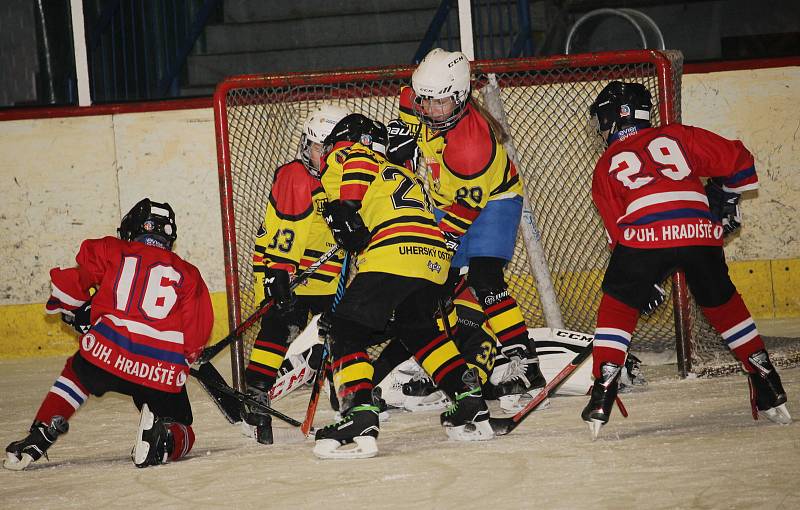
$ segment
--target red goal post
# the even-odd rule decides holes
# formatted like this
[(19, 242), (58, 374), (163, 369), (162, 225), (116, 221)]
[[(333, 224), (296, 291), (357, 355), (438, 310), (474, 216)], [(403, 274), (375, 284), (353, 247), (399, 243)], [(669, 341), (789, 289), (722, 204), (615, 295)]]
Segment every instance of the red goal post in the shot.
[[(641, 81), (654, 95), (653, 123), (657, 125), (680, 121), (682, 58), (680, 52), (644, 50), (473, 62), (473, 97), (484, 104), (506, 128), (512, 139), (507, 145), (516, 162), (525, 187), (527, 205), (514, 256), (506, 271), (510, 287), (522, 308), (529, 327), (562, 326), (573, 330), (592, 332), (600, 296), (600, 285), (609, 255), (601, 220), (591, 201), (590, 189), (593, 165), (603, 150), (588, 126), (588, 107), (609, 80)], [(228, 307), (231, 329), (255, 310), (251, 264), (253, 238), (262, 218), (275, 168), (297, 157), (300, 131), (304, 118), (322, 102), (334, 102), (385, 122), (397, 116), (399, 87), (409, 84), (413, 66), (333, 72), (235, 76), (224, 80), (216, 89), (214, 101)], [(668, 286), (674, 306), (664, 306), (653, 316), (640, 320), (633, 346), (634, 351), (677, 349), (681, 371), (688, 372), (699, 353), (719, 340), (698, 319), (697, 308), (691, 304), (680, 274)], [(253, 330), (232, 348), (234, 383), (241, 384), (245, 360), (255, 334)]]

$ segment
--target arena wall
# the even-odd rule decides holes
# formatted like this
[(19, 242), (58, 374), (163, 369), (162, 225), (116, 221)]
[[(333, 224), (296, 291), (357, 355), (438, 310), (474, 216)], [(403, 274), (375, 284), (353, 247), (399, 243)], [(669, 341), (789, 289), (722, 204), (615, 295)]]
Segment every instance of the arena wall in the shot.
[[(0, 358), (71, 353), (76, 339), (57, 317), (45, 317), (42, 306), (49, 293), (48, 269), (72, 264), (82, 239), (114, 234), (122, 214), (143, 196), (171, 203), (177, 214), (178, 236), (176, 251), (199, 268), (212, 292), (217, 317), (213, 338), (221, 338), (227, 330), (227, 322), (213, 114), (211, 106), (193, 109), (10, 120), (0, 122), (0, 178), (4, 193), (0, 214)], [(800, 121), (796, 106), (800, 101), (800, 66), (684, 74), (682, 96), (683, 122), (701, 126), (731, 138), (740, 138), (754, 152), (762, 189), (749, 195), (743, 205), (745, 228), (726, 244), (732, 275), (756, 318), (800, 318), (800, 222), (796, 221), (800, 196)]]

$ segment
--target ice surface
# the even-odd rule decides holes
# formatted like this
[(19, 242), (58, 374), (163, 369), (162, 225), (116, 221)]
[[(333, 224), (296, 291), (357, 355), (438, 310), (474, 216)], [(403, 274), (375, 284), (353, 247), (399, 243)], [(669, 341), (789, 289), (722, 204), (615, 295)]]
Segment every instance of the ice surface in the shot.
[[(72, 418), (70, 431), (49, 450), (50, 461), (42, 459), (23, 472), (0, 471), (0, 508), (133, 508), (142, 510), (176, 508), (322, 508), (327, 510), (400, 508), (404, 509), (607, 508), (800, 508), (800, 425), (780, 426), (761, 420), (755, 423), (750, 415), (745, 376), (678, 381), (673, 366), (644, 371), (649, 383), (645, 390), (623, 395), (631, 417), (624, 420), (617, 411), (593, 444), (586, 426), (578, 417), (587, 397), (560, 397), (553, 399), (551, 408), (534, 414), (512, 434), (494, 441), (468, 444), (448, 441), (438, 422), (438, 414), (396, 413), (382, 426), (377, 459), (323, 462), (312, 457), (312, 440), (264, 446), (242, 436), (238, 426), (229, 425), (194, 381), (188, 387), (194, 406), (197, 443), (187, 460), (153, 468), (136, 469), (129, 457), (139, 415), (128, 398), (116, 395), (93, 398)], [(63, 366), (63, 357), (0, 362), (0, 447), (23, 437), (42, 398)], [(782, 370), (791, 412), (800, 419), (800, 368)], [(280, 410), (302, 420), (309, 394), (304, 389), (277, 403)], [(316, 425), (328, 423), (333, 414), (322, 401)], [(216, 360), (224, 374), (228, 364), (223, 355)]]

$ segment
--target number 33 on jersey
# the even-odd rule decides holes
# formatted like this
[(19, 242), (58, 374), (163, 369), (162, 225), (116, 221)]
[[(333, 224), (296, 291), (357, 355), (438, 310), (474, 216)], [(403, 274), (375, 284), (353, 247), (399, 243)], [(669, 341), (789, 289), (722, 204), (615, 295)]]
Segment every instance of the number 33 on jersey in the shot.
[(593, 177), (592, 196), (602, 218), (611, 245), (621, 244), (639, 248), (656, 248), (695, 245), (721, 246), (723, 241), (723, 228), (711, 216), (701, 177), (724, 177), (724, 188), (736, 193), (757, 188), (758, 184), (752, 155), (740, 141), (728, 140), (704, 129), (674, 124), (667, 126), (645, 129), (635, 136), (613, 143), (596, 164)]

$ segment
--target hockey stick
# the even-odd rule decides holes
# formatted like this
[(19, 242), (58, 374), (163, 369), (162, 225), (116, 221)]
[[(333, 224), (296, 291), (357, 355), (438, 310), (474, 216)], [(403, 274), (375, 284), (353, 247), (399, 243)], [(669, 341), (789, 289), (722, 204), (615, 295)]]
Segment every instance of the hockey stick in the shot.
[[(331, 366), (331, 357), (330, 332), (328, 331), (323, 342), (322, 363), (314, 378), (310, 397), (305, 419), (302, 424), (300, 429), (303, 434), (308, 436), (311, 431), (322, 388), (327, 378), (327, 373)], [(345, 251), (340, 278), (330, 312), (334, 312), (344, 293), (347, 283), (347, 277), (349, 266), (350, 253)]]
[[(204, 349), (197, 361), (201, 365), (206, 364), (221, 351), (241, 336), (273, 306), (275, 300), (270, 300), (258, 309), (238, 326), (229, 334), (217, 343)], [(326, 262), (334, 256), (341, 249), (336, 245), (318, 259), (302, 272), (296, 275), (292, 280), (290, 286), (290, 290), (294, 290), (298, 286), (304, 282)]]
[(524, 408), (511, 417), (505, 418), (490, 418), (489, 421), (495, 435), (500, 436), (508, 434), (512, 431), (546, 399), (555, 392), (558, 387), (592, 354), (593, 339), (549, 382), (545, 386)]
[(241, 421), (240, 410), (245, 404), (284, 421), (296, 427), (302, 426), (300, 422), (262, 403), (248, 395), (240, 392), (227, 385), (223, 377), (211, 363), (205, 363), (196, 368), (190, 368), (190, 374), (195, 377), (212, 398), (228, 421), (233, 424)]

